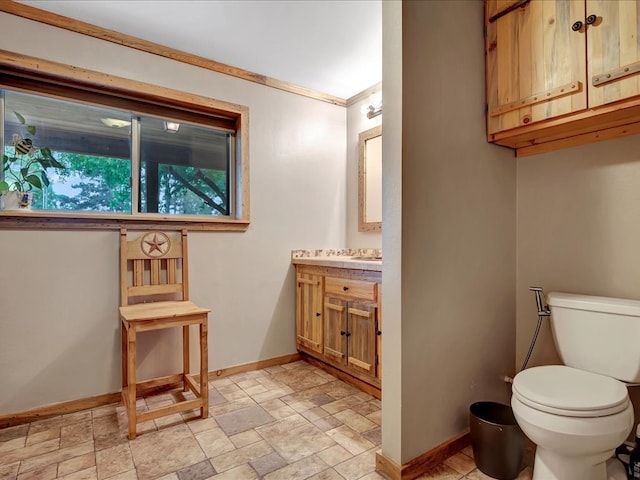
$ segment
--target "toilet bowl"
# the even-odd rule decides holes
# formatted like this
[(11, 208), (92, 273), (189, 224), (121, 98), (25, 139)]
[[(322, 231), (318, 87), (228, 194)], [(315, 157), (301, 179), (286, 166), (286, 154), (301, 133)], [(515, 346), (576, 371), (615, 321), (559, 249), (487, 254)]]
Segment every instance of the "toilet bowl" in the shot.
[(606, 480), (606, 462), (612, 455), (614, 451), (627, 437), (633, 426), (633, 409), (624, 384), (612, 378), (563, 366), (533, 367), (520, 373), (514, 379), (511, 405), (517, 422), (527, 437), (537, 445), (533, 476), (533, 480)]
[(551, 327), (554, 341), (564, 365), (552, 365), (529, 368), (518, 373), (513, 380), (511, 405), (517, 422), (525, 435), (537, 446), (532, 480), (607, 480), (607, 461), (611, 459), (616, 448), (626, 440), (634, 425), (634, 411), (624, 382), (636, 383), (640, 382), (640, 347), (636, 346), (640, 333), (640, 301), (633, 300), (563, 293), (549, 293), (546, 299), (551, 311)]

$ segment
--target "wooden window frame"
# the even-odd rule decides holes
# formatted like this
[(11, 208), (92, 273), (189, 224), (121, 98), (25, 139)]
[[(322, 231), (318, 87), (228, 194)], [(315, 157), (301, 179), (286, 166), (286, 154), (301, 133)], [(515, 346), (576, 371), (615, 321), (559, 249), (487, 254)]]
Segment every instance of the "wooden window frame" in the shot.
[[(235, 193), (234, 218), (226, 217), (142, 213), (124, 214), (69, 211), (10, 211), (0, 210), (0, 229), (97, 229), (108, 230), (125, 228), (209, 230), (230, 231), (247, 231), (250, 221), (249, 198), (249, 149), (248, 132), (249, 112), (248, 107), (159, 86), (6, 51), (0, 49), (0, 87), (34, 94), (43, 93), (55, 96), (56, 88), (72, 88), (86, 93), (87, 97), (107, 96), (118, 102), (140, 103), (162, 109), (170, 109), (183, 118), (202, 116), (219, 120), (221, 124), (233, 122), (236, 133), (235, 181)], [(37, 89), (38, 84), (42, 85), (42, 90)]]

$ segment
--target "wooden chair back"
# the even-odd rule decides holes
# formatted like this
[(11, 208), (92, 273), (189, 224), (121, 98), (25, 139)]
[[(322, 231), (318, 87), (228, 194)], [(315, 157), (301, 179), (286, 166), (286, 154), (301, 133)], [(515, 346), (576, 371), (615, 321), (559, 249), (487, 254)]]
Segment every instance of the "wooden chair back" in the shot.
[(120, 229), (120, 272), (121, 298), (120, 305), (125, 306), (142, 302), (170, 300), (189, 300), (188, 269), (187, 240), (187, 230), (175, 232), (150, 231), (142, 234), (132, 240), (128, 240), (126, 229)]

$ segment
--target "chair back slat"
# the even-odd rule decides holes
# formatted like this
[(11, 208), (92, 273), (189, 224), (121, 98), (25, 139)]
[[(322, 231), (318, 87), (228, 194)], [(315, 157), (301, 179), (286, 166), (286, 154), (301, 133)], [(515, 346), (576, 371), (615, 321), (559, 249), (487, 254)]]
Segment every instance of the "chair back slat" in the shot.
[(132, 260), (133, 273), (132, 276), (133, 280), (132, 283), (136, 286), (140, 286), (144, 285), (144, 270), (145, 270), (144, 266), (145, 260)]
[(176, 283), (176, 277), (177, 259), (171, 258), (166, 260), (167, 264), (166, 273), (167, 271), (167, 283), (172, 284)]
[(186, 243), (187, 233), (185, 229), (180, 232), (163, 232), (155, 231), (144, 233), (129, 241), (126, 228), (120, 230), (120, 255), (121, 307), (134, 303), (163, 300), (188, 300), (188, 276), (186, 257)]
[(153, 259), (149, 260), (150, 264), (150, 285), (159, 285), (161, 280), (161, 259)]

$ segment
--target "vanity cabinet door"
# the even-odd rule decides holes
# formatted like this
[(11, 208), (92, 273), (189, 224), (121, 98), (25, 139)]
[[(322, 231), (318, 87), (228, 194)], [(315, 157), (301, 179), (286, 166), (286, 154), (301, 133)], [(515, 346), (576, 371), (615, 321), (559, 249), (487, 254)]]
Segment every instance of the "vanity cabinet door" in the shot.
[(297, 273), (296, 304), (296, 323), (297, 345), (313, 351), (322, 354), (323, 350), (323, 311), (322, 307), (323, 289), (323, 276), (303, 273)]
[(377, 304), (370, 302), (349, 302), (347, 308), (347, 364), (350, 368), (355, 370), (360, 373), (372, 376), (376, 376), (377, 357), (376, 353), (377, 335)]
[(324, 354), (326, 359), (341, 365), (346, 365), (347, 337), (347, 301), (326, 295), (324, 305), (324, 314), (325, 318), (324, 327)]

